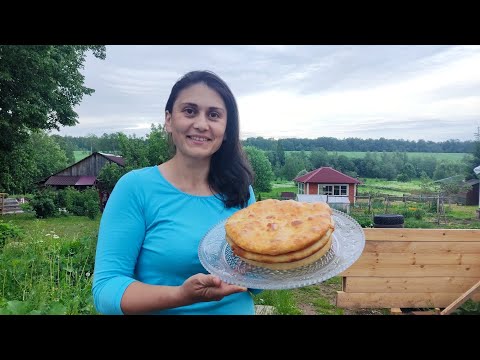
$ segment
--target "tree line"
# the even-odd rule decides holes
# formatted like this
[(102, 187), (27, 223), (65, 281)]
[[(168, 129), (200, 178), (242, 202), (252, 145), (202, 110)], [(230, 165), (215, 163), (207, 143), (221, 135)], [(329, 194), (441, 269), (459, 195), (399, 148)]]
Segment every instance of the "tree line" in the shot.
[(288, 138), (276, 140), (270, 138), (266, 139), (262, 137), (252, 137), (242, 141), (245, 146), (253, 146), (265, 151), (276, 151), (279, 146), (285, 151), (311, 151), (321, 149), (329, 151), (376, 152), (415, 152), (436, 153), (440, 152), (449, 153), (471, 153), (474, 148), (474, 141), (462, 141), (454, 139), (438, 142), (419, 140), (387, 139), (383, 138), (377, 139), (367, 139), (353, 138), (339, 139), (331, 137), (320, 137), (315, 139), (297, 138)]
[[(304, 173), (323, 166), (329, 166), (352, 177), (379, 178), (390, 180), (408, 181), (412, 179), (425, 178), (436, 180), (461, 174), (467, 178), (475, 178), (472, 169), (480, 164), (480, 141), (476, 141), (472, 154), (465, 155), (463, 161), (439, 160), (433, 155), (427, 153), (423, 156), (412, 158), (405, 152), (366, 153), (363, 158), (352, 159), (337, 153), (329, 154), (327, 150), (322, 148), (308, 152), (286, 152), (278, 141), (276, 150), (265, 151), (253, 146), (243, 145), (256, 176), (254, 186), (257, 191), (270, 191), (272, 180), (291, 180)], [(0, 157), (0, 191), (12, 194), (23, 194), (32, 192), (36, 187), (36, 183), (74, 163), (73, 152), (80, 147), (73, 139), (82, 140), (82, 138), (66, 137), (51, 135), (41, 131), (34, 131), (27, 140), (19, 144), (6, 156)], [(163, 125), (152, 125), (150, 131), (145, 137), (139, 138), (133, 135), (128, 136), (120, 132), (99, 137), (92, 136), (83, 138), (84, 144), (90, 143), (93, 151), (113, 152), (124, 157), (126, 165), (124, 169), (115, 165), (107, 166), (102, 170), (99, 178), (107, 189), (111, 190), (120, 176), (132, 169), (160, 164), (168, 160), (174, 153)]]

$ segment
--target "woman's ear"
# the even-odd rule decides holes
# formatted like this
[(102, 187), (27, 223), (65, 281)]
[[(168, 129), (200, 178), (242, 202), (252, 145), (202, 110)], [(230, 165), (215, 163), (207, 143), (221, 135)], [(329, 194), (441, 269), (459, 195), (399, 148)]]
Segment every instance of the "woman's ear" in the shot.
[(171, 130), (171, 113), (167, 110), (165, 113), (165, 127), (167, 132), (169, 133), (173, 132)]

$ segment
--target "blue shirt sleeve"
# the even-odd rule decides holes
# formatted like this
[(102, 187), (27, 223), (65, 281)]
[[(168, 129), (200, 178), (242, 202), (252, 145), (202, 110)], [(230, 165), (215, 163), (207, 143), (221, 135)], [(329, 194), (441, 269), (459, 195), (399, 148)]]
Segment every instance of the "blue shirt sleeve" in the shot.
[(136, 181), (136, 175), (134, 171), (126, 174), (117, 182), (109, 198), (101, 219), (97, 245), (92, 289), (95, 308), (102, 314), (123, 314), (120, 304), (125, 290), (135, 280), (133, 276), (136, 262), (145, 236), (146, 227), (142, 207), (143, 200)]

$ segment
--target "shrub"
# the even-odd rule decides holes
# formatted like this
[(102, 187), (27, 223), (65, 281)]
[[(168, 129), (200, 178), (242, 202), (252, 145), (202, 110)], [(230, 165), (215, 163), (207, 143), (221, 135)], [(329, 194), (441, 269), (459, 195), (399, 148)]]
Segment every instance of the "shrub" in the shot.
[(7, 223), (1, 220), (0, 221), (0, 248), (3, 248), (8, 238), (8, 240), (10, 240), (21, 236), (22, 233), (20, 229), (16, 226), (9, 222)]
[(58, 212), (58, 208), (55, 204), (54, 200), (56, 197), (54, 193), (49, 190), (43, 190), (45, 191), (35, 192), (34, 197), (30, 202), (32, 207), (36, 214), (36, 218), (46, 218), (55, 216)]

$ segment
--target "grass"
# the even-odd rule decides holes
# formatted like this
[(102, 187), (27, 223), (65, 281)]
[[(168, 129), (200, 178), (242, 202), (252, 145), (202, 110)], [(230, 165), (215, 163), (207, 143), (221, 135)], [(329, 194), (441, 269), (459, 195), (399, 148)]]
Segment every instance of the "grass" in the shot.
[(254, 301), (256, 305), (261, 305), (274, 306), (276, 315), (299, 315), (303, 313), (297, 306), (292, 292), (288, 290), (266, 290), (254, 296)]
[(1, 221), (18, 230), (18, 236), (8, 237), (0, 251), (0, 314), (95, 314), (91, 292), (94, 257), (98, 225), (98, 219), (93, 221), (85, 217), (72, 216), (40, 220), (36, 219), (31, 214), (3, 215)]
[(379, 193), (397, 196), (401, 196), (404, 194), (419, 194), (421, 191), (421, 184), (420, 180), (413, 180), (408, 182), (390, 181), (378, 179), (372, 179), (368, 178), (366, 179), (362, 179), (363, 184), (358, 186), (358, 195), (371, 194), (375, 194)]

